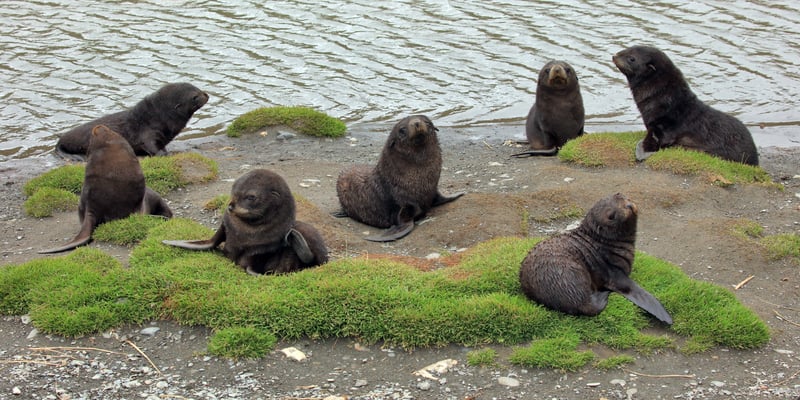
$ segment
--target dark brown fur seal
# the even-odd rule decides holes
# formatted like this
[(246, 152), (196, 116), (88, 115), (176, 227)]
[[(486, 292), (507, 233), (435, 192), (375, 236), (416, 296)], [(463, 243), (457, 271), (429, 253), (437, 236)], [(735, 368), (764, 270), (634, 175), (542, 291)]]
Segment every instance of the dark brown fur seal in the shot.
[(551, 156), (557, 154), (558, 150), (569, 140), (576, 138), (584, 133), (585, 113), (577, 75), (571, 65), (564, 61), (550, 61), (539, 71), (535, 101), (529, 112), (526, 122), (526, 134), (531, 150), (513, 155), (514, 157), (529, 156)]
[(358, 165), (342, 171), (337, 179), (337, 193), (343, 211), (333, 214), (338, 217), (348, 216), (360, 222), (376, 227), (389, 229), (381, 234), (365, 238), (371, 241), (390, 241), (402, 238), (414, 229), (414, 221), (423, 217), (433, 207), (455, 200), (464, 193), (460, 193), (447, 197), (442, 195), (438, 190), (442, 161), (441, 150), (436, 132), (439, 131), (425, 115), (413, 115), (403, 119), (394, 126), (385, 144), (376, 166)]
[(130, 144), (137, 155), (149, 156), (166, 154), (165, 146), (176, 137), (186, 125), (193, 114), (207, 102), (209, 98), (207, 94), (189, 83), (172, 83), (164, 86), (154, 93), (146, 97), (130, 109), (104, 116), (69, 130), (60, 137), (56, 146), (57, 152), (71, 158), (79, 158), (87, 152), (90, 134), (96, 125), (105, 125), (122, 135)]
[(73, 240), (62, 246), (42, 251), (38, 253), (54, 253), (69, 250), (88, 243), (95, 228), (102, 223), (124, 218), (138, 212), (171, 218), (172, 213), (167, 204), (158, 194), (145, 186), (145, 179), (138, 161), (130, 145), (122, 136), (103, 125), (98, 125), (92, 131), (88, 149), (88, 158), (85, 170), (85, 176), (80, 197), (78, 214), (82, 229)]
[(708, 153), (727, 160), (758, 166), (758, 153), (750, 132), (743, 123), (736, 118), (713, 108), (700, 101), (691, 90), (681, 72), (663, 52), (653, 47), (641, 46), (634, 46), (619, 52), (612, 57), (613, 62), (626, 77), (635, 102), (642, 116), (647, 132), (645, 139), (637, 144), (636, 153), (637, 160), (643, 160), (659, 149), (674, 146), (679, 146)]
[(672, 318), (657, 299), (629, 278), (634, 258), (637, 217), (637, 208), (635, 204), (619, 193), (596, 202), (577, 229), (545, 240), (535, 246), (523, 261), (519, 273), (522, 289), (526, 296), (549, 308), (570, 314), (593, 316), (598, 314), (606, 307), (610, 291), (618, 292), (663, 322), (672, 325)]
[(261, 168), (247, 173), (236, 180), (231, 191), (231, 199), (221, 225), (211, 239), (198, 241), (164, 240), (164, 244), (195, 250), (207, 250), (215, 248), (224, 242), (223, 253), (230, 259), (253, 275), (262, 274), (287, 273), (323, 264), (328, 261), (328, 254), (322, 236), (313, 226), (295, 219), (295, 201), (285, 180), (276, 173)]

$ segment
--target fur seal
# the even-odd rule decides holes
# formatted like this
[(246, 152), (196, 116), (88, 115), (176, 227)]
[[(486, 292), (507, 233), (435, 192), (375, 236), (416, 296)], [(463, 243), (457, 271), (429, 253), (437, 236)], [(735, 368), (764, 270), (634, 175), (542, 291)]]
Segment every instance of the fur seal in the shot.
[(635, 102), (640, 112), (647, 131), (646, 137), (636, 145), (636, 160), (644, 160), (660, 149), (673, 146), (679, 146), (708, 153), (727, 160), (758, 166), (758, 153), (750, 132), (742, 122), (736, 118), (713, 108), (698, 99), (691, 90), (682, 73), (662, 51), (653, 47), (643, 46), (633, 46), (619, 52), (612, 57), (614, 64), (626, 77)]
[(54, 253), (66, 251), (88, 243), (95, 228), (102, 223), (124, 218), (136, 212), (162, 216), (168, 218), (172, 217), (172, 213), (166, 202), (155, 192), (145, 186), (145, 179), (138, 160), (128, 142), (120, 135), (104, 125), (97, 125), (92, 130), (88, 148), (88, 156), (80, 199), (78, 213), (82, 228), (73, 240), (60, 247), (39, 251), (39, 253)]
[(388, 137), (376, 166), (357, 165), (342, 171), (337, 180), (337, 194), (343, 211), (332, 214), (337, 217), (349, 217), (371, 226), (389, 229), (380, 234), (366, 237), (370, 241), (386, 242), (402, 238), (414, 229), (414, 221), (423, 217), (431, 208), (454, 200), (463, 195), (463, 192), (444, 197), (438, 190), (442, 161), (441, 150), (436, 132), (439, 131), (426, 115), (413, 115), (404, 118), (396, 123)]
[(231, 199), (221, 225), (211, 239), (194, 241), (176, 240), (164, 240), (163, 244), (194, 250), (209, 250), (217, 247), (224, 242), (223, 254), (253, 275), (291, 272), (323, 264), (328, 261), (328, 254), (322, 236), (313, 226), (295, 219), (295, 201), (285, 180), (276, 173), (263, 169), (249, 171), (234, 182), (231, 192)]
[(579, 227), (574, 230), (542, 241), (533, 248), (522, 262), (519, 276), (523, 292), (531, 299), (545, 306), (568, 314), (593, 316), (598, 314), (606, 307), (610, 291), (619, 293), (663, 322), (672, 325), (672, 318), (657, 299), (629, 278), (633, 263), (638, 209), (635, 204), (620, 193), (599, 200), (589, 211)]
[(571, 65), (564, 61), (554, 60), (545, 64), (539, 72), (535, 100), (527, 116), (526, 123), (526, 134), (531, 150), (511, 155), (515, 157), (530, 156), (552, 156), (557, 154), (560, 147), (564, 145), (568, 140), (576, 138), (584, 133), (585, 113), (577, 75)]
[(97, 125), (105, 125), (122, 135), (130, 144), (137, 155), (149, 156), (166, 154), (165, 146), (176, 137), (187, 124), (193, 113), (205, 105), (209, 98), (208, 94), (188, 83), (170, 83), (149, 95), (129, 109), (104, 116), (76, 127), (63, 134), (59, 139), (56, 146), (57, 153), (70, 158), (80, 159), (87, 152), (91, 131)]

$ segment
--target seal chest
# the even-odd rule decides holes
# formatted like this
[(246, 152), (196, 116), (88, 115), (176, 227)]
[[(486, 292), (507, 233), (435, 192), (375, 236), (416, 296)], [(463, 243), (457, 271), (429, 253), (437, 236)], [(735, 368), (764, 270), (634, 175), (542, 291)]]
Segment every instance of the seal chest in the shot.
[(446, 197), (439, 192), (438, 187), (442, 163), (441, 150), (437, 135), (438, 130), (427, 116), (421, 115), (413, 115), (403, 119), (395, 124), (384, 146), (376, 166), (357, 165), (342, 171), (337, 180), (337, 195), (343, 210), (333, 215), (339, 217), (350, 217), (365, 224), (380, 228), (389, 228), (382, 233), (364, 238), (373, 241), (392, 241), (402, 238), (413, 230), (415, 221), (424, 217), (431, 208), (454, 200), (464, 194), (462, 192)]
[(672, 318), (657, 299), (629, 278), (633, 263), (638, 209), (635, 204), (620, 193), (601, 199), (591, 208), (577, 229), (542, 241), (533, 248), (522, 262), (519, 277), (522, 289), (527, 297), (549, 308), (569, 314), (595, 316), (606, 307), (609, 294), (615, 292), (621, 294), (663, 322), (671, 324)]

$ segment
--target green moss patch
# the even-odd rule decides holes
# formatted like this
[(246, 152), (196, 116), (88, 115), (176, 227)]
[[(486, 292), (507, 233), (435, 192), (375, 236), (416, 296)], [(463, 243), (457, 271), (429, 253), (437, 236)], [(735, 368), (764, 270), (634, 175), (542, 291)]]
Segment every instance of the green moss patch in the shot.
[(330, 137), (334, 138), (343, 136), (347, 129), (343, 122), (311, 108), (295, 106), (291, 107), (278, 106), (276, 107), (266, 107), (253, 110), (238, 117), (227, 127), (227, 135), (231, 137), (238, 137), (245, 133), (252, 132), (266, 127), (277, 126), (286, 126), (301, 134), (320, 137)]
[[(578, 350), (579, 346), (599, 344), (618, 349), (631, 349), (647, 352), (676, 346), (671, 335), (652, 335), (641, 332), (657, 322), (620, 295), (611, 295), (608, 307), (598, 317), (575, 317), (548, 310), (522, 296), (518, 279), (520, 261), (539, 239), (502, 238), (485, 242), (466, 252), (457, 265), (425, 273), (409, 265), (388, 259), (362, 258), (342, 259), (314, 268), (287, 275), (251, 277), (216, 251), (191, 251), (160, 244), (163, 239), (206, 239), (214, 232), (195, 222), (178, 217), (149, 229), (147, 237), (133, 249), (127, 269), (95, 250), (80, 249), (64, 257), (47, 258), (0, 269), (0, 310), (7, 314), (31, 313), (34, 326), (45, 332), (71, 336), (92, 333), (124, 323), (135, 323), (154, 318), (169, 318), (186, 325), (203, 325), (220, 332), (212, 352), (235, 357), (248, 357), (268, 351), (265, 344), (260, 350), (242, 349), (248, 337), (259, 336), (268, 344), (267, 333), (281, 339), (351, 337), (367, 343), (383, 342), (408, 348), (456, 344), (475, 346), (493, 343), (510, 345), (531, 342), (531, 347), (518, 349), (510, 361), (523, 365), (574, 370), (596, 358), (590, 350)], [(633, 278), (663, 302), (675, 321), (671, 331), (696, 342), (738, 348), (760, 347), (770, 339), (766, 326), (753, 312), (742, 306), (726, 288), (691, 280), (678, 267), (637, 252)]]
[(763, 227), (757, 221), (742, 219), (734, 221), (731, 225), (730, 230), (732, 235), (745, 241), (759, 246), (768, 260), (779, 260), (785, 258), (790, 258), (797, 262), (800, 262), (800, 235), (793, 233), (785, 233), (770, 235), (765, 235)]
[(79, 203), (79, 197), (75, 194), (66, 190), (46, 186), (40, 188), (24, 202), (23, 207), (26, 214), (38, 218), (52, 216), (54, 212), (77, 210)]
[(144, 239), (147, 235), (150, 229), (166, 222), (167, 220), (160, 216), (137, 214), (133, 214), (126, 218), (105, 223), (98, 226), (92, 234), (93, 239), (124, 246), (130, 246)]
[(210, 211), (215, 211), (219, 213), (224, 213), (227, 207), (230, 202), (230, 194), (221, 194), (204, 203), (203, 209)]
[(604, 370), (608, 370), (618, 368), (628, 364), (632, 364), (635, 360), (631, 355), (624, 355), (614, 356), (602, 360), (598, 360), (593, 364), (596, 368)]
[[(714, 184), (725, 186), (740, 183), (757, 183), (781, 186), (773, 184), (767, 172), (762, 168), (725, 160), (706, 153), (685, 149), (678, 146), (657, 151), (643, 162), (653, 170), (666, 171), (677, 174), (699, 176)], [(617, 167), (632, 166), (636, 164), (635, 155), (636, 143), (645, 137), (646, 131), (638, 132), (602, 133), (586, 134), (567, 142), (559, 151), (558, 156), (560, 160), (590, 167)]]
[(184, 187), (190, 184), (208, 182), (218, 177), (218, 166), (215, 161), (195, 153), (180, 153), (164, 157), (149, 157), (141, 159), (141, 166), (148, 187), (162, 195), (172, 190)]
[(496, 360), (497, 354), (495, 350), (490, 348), (484, 348), (486, 349), (475, 350), (467, 353), (467, 364), (473, 366), (492, 366), (497, 364)]
[(208, 345), (208, 352), (213, 355), (230, 358), (259, 358), (264, 356), (273, 350), (277, 339), (271, 332), (261, 329), (250, 327), (235, 327), (222, 329), (216, 332), (212, 337)]
[(84, 177), (85, 169), (83, 164), (74, 164), (72, 165), (67, 165), (51, 170), (36, 177), (27, 182), (23, 187), (23, 193), (28, 197), (33, 196), (35, 192), (44, 187), (64, 190), (77, 195), (81, 192)]

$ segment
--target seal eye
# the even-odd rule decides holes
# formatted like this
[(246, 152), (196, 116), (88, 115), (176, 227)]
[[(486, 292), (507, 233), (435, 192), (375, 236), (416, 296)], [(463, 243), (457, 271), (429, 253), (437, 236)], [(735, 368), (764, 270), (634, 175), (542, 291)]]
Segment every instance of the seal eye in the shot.
[(633, 56), (629, 56), (628, 58), (628, 62), (631, 63), (632, 63), (636, 62), (636, 58)]
[(567, 68), (566, 67), (565, 72), (569, 74), (570, 73), (572, 72), (571, 68)]
[(402, 127), (401, 129), (400, 127), (399, 133), (404, 136), (407, 134), (407, 129), (406, 127)]
[(612, 221), (615, 220), (616, 216), (616, 211), (611, 211), (607, 216), (608, 220)]
[(256, 196), (251, 194), (252, 195), (249, 195), (245, 196), (245, 200), (249, 202), (254, 202), (258, 199), (257, 198)]
[(546, 68), (544, 72), (547, 74), (551, 73), (550, 72), (550, 68)]

